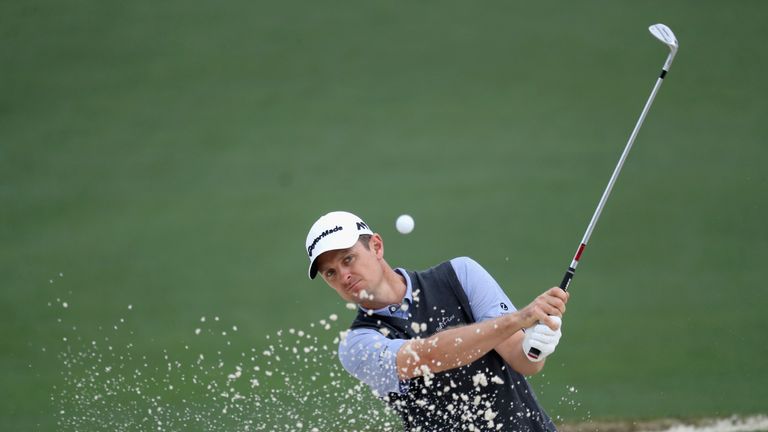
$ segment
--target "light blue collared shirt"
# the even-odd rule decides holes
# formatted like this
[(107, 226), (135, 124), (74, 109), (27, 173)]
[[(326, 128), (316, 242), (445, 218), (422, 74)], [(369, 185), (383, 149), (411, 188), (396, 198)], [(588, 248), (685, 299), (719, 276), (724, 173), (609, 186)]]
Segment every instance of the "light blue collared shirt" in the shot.
[[(350, 331), (344, 339), (340, 342), (338, 352), (341, 363), (349, 373), (365, 383), (381, 397), (389, 393), (404, 393), (408, 388), (408, 381), (400, 381), (396, 368), (396, 354), (407, 339), (389, 339), (375, 329), (359, 328)], [(451, 264), (466, 294), (471, 310), (476, 322), (488, 320), (516, 310), (514, 306), (498, 284), (486, 270), (471, 258), (459, 257), (451, 260)], [(401, 304), (388, 306), (371, 312), (378, 315), (391, 316), (407, 319), (410, 306), (413, 300), (412, 285), (409, 275), (403, 268), (395, 268), (397, 272), (404, 277), (406, 284), (406, 292)], [(370, 311), (361, 307), (364, 312)]]

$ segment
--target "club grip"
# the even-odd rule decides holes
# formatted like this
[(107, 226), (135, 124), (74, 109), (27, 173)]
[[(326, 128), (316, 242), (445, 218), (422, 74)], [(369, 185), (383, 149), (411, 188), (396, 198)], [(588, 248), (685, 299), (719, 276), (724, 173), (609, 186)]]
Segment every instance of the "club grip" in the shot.
[[(564, 276), (559, 286), (562, 290), (566, 291), (575, 273), (575, 269), (573, 267), (569, 267)], [(537, 348), (530, 348), (527, 354), (529, 358), (534, 360), (538, 359), (541, 353)]]
[(565, 291), (567, 291), (569, 285), (573, 277), (575, 272), (575, 268), (571, 267), (569, 267), (564, 276), (559, 286), (559, 287)]

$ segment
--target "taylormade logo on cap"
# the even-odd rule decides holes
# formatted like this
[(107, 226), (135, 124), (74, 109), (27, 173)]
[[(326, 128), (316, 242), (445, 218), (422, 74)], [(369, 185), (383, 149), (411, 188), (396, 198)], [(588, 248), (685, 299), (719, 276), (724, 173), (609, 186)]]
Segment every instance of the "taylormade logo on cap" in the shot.
[(307, 236), (305, 247), (310, 263), (308, 274), (311, 280), (314, 278), (317, 272), (315, 260), (318, 256), (325, 252), (333, 250), (345, 249), (353, 246), (357, 241), (360, 235), (365, 234), (374, 234), (365, 222), (354, 214), (342, 211), (335, 211), (327, 214), (318, 219), (311, 227)]
[(307, 252), (310, 258), (312, 257), (313, 253), (312, 253), (317, 243), (324, 237), (332, 233), (343, 230), (343, 227), (337, 226), (332, 229), (324, 231), (317, 237), (313, 240), (312, 244), (308, 247)]

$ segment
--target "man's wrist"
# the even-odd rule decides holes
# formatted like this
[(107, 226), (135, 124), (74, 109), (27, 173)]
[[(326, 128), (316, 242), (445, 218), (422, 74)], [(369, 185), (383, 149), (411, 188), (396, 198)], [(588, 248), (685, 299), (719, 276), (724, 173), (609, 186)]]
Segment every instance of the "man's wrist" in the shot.
[(501, 321), (502, 331), (507, 334), (511, 335), (515, 333), (522, 328), (520, 316), (520, 312), (516, 311), (508, 314), (503, 315), (498, 319)]

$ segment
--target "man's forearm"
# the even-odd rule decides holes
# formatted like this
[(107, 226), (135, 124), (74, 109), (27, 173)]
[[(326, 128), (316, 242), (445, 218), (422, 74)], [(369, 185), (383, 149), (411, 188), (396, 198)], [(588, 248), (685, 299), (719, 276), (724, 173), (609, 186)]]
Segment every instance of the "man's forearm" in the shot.
[(426, 369), (432, 373), (448, 370), (470, 364), (481, 357), (512, 336), (523, 327), (522, 320), (516, 312), (490, 320), (445, 330), (425, 339), (410, 340), (401, 347), (397, 355), (398, 373), (401, 379), (409, 379), (423, 374)]
[(446, 330), (425, 339), (409, 340), (402, 345), (397, 354), (396, 363), (400, 379), (409, 379), (423, 374), (440, 372), (469, 364), (478, 359), (511, 337), (520, 330), (531, 326), (537, 322), (545, 324), (555, 331), (559, 324), (551, 316), (562, 316), (569, 295), (560, 288), (554, 287), (540, 295), (529, 305), (515, 312), (490, 320)]

